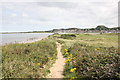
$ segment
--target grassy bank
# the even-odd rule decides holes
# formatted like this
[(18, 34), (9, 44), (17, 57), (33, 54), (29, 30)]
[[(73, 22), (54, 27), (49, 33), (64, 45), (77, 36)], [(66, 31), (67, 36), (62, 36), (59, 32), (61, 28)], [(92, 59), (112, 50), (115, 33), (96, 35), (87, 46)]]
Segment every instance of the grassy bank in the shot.
[(56, 45), (54, 41), (53, 40), (49, 40), (45, 39), (47, 40), (43, 40), (36, 42), (32, 43), (20, 44), (13, 44), (2, 46), (2, 60), (3, 68), (2, 66), (3, 77), (6, 78), (40, 78), (44, 77), (50, 72), (49, 69), (49, 68), (53, 63), (56, 59), (57, 52), (56, 49)]
[(118, 48), (118, 34), (114, 33), (116, 34), (111, 33), (113, 34), (109, 33), (111, 34), (108, 33), (106, 34), (101, 34), (103, 35), (97, 34), (58, 34), (50, 36), (49, 37), (49, 38), (58, 40), (65, 43), (66, 45), (67, 43), (67, 47), (68, 46), (76, 42), (83, 44), (92, 45), (96, 46), (96, 47), (100, 46), (98, 47), (113, 47), (111, 46)]
[(120, 78), (120, 65), (119, 67), (120, 63), (119, 64), (120, 60), (120, 56), (117, 52), (117, 49), (113, 47), (97, 47), (85, 45), (78, 43), (76, 43), (69, 48), (64, 51), (64, 57), (66, 58), (66, 62), (64, 63), (66, 63), (64, 73), (65, 77), (68, 78), (74, 77), (75, 78), (93, 78), (97, 79), (102, 78)]
[(64, 71), (64, 74), (65, 78), (70, 78), (72, 79), (77, 78), (82, 78), (80, 79), (87, 78), (92, 78), (96, 79), (105, 78), (120, 78), (120, 59), (120, 54), (118, 54), (118, 35), (116, 34), (101, 34), (103, 35), (97, 34), (67, 34), (69, 35), (65, 34), (56, 34), (58, 35), (54, 35), (50, 36), (50, 38), (54, 38), (60, 43), (63, 45), (61, 50), (63, 54), (66, 59), (65, 63), (66, 63)]
[(20, 44), (13, 44), (2, 46), (2, 60), (3, 68), (2, 70), (4, 78), (42, 78), (46, 76), (50, 71), (49, 69), (54, 62), (55, 62), (57, 54), (55, 41), (56, 41), (62, 44), (62, 48), (61, 50), (63, 54), (63, 55), (66, 59), (64, 69), (64, 77), (73, 79), (78, 78), (84, 79), (85, 78), (92, 78), (96, 79), (105, 78), (120, 78), (120, 55), (118, 52), (118, 35), (116, 34), (101, 34), (103, 35), (97, 34), (56, 34), (48, 36), (48, 39), (46, 39), (36, 42), (32, 43)]

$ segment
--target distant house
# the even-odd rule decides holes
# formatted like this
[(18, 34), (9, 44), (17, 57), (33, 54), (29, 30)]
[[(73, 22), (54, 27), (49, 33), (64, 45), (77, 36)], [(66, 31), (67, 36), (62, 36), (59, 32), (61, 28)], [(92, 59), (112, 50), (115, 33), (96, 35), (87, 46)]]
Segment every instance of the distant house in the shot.
[(120, 27), (109, 28), (103, 25), (99, 25), (95, 28), (85, 29), (74, 28), (62, 29), (54, 29), (49, 32), (58, 33), (79, 33), (77, 34), (82, 33), (120, 33)]

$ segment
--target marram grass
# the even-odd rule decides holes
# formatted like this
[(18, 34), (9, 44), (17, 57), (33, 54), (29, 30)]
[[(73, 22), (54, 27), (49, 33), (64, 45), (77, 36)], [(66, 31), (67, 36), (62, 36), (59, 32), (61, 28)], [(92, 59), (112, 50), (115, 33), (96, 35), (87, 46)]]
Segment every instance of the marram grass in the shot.
[(56, 45), (54, 41), (48, 40), (43, 40), (36, 42), (32, 43), (20, 44), (13, 44), (2, 46), (2, 73), (3, 78), (40, 78), (44, 77), (50, 72), (49, 69), (49, 68), (56, 59), (57, 52), (56, 49)]

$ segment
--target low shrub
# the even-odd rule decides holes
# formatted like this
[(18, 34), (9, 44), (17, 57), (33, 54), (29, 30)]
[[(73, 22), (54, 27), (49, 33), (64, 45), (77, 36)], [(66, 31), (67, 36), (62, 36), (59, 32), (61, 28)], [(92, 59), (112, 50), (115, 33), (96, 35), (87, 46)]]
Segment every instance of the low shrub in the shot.
[(62, 44), (66, 43), (62, 40), (57, 40), (58, 43)]
[[(117, 52), (117, 49), (113, 47), (97, 47), (85, 45), (76, 43), (77, 44), (75, 44), (69, 48), (67, 49), (65, 49), (64, 54), (65, 59), (66, 57), (66, 62), (64, 63), (66, 63), (64, 72), (65, 78), (73, 78), (71, 77), (80, 78), (90, 78), (99, 79), (108, 78), (119, 79), (120, 77), (120, 65), (119, 67), (120, 63), (119, 64), (120, 60), (120, 56)], [(77, 69), (73, 72), (70, 72), (71, 68), (72, 69), (75, 68)], [(73, 74), (74, 72), (74, 76)], [(71, 55), (73, 56), (70, 56)]]
[(50, 67), (46, 67), (46, 65), (49, 66), (55, 61), (57, 53), (56, 49), (56, 45), (54, 41), (48, 40), (43, 40), (36, 42), (32, 43), (20, 44), (13, 44), (2, 46), (2, 63), (3, 67), (2, 68), (3, 78), (41, 78), (47, 75), (49, 69), (48, 68)]
[(61, 38), (66, 39), (73, 39), (77, 36), (74, 34), (63, 34), (59, 37)]

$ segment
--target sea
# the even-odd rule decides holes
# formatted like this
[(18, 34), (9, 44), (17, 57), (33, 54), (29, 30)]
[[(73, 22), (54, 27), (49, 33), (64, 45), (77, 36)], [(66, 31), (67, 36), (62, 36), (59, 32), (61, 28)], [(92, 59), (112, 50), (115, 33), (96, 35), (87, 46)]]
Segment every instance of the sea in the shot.
[(49, 36), (50, 35), (54, 34), (52, 33), (12, 33), (14, 34), (10, 33), (12, 34), (0, 34), (0, 45), (3, 45), (11, 43), (19, 42), (31, 40), (38, 39), (42, 38), (41, 39)]

